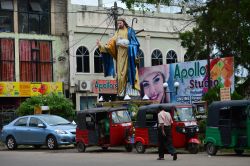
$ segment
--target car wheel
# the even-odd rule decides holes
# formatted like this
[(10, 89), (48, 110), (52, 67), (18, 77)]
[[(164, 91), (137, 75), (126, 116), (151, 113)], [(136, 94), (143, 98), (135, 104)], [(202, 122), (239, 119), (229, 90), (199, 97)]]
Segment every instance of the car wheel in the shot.
[(197, 154), (199, 150), (199, 145), (194, 143), (190, 143), (188, 146), (188, 151), (192, 154)]
[(135, 146), (137, 152), (140, 153), (144, 153), (145, 151), (145, 147), (141, 142), (137, 142)]
[(244, 152), (244, 150), (242, 149), (234, 149), (235, 153), (238, 155), (242, 155)]
[(132, 152), (133, 148), (132, 144), (127, 144), (126, 143), (125, 148), (127, 152)]
[(76, 146), (79, 153), (80, 152), (85, 152), (86, 148), (87, 147), (83, 144), (85, 143), (79, 142), (78, 142)]
[(6, 145), (9, 150), (13, 150), (17, 148), (17, 144), (15, 138), (13, 136), (9, 136), (6, 140)]
[(210, 155), (216, 155), (217, 151), (217, 147), (212, 143), (211, 142), (207, 144), (206, 147), (206, 152)]
[(59, 148), (58, 147), (56, 138), (53, 136), (48, 136), (47, 141), (47, 147), (51, 150)]

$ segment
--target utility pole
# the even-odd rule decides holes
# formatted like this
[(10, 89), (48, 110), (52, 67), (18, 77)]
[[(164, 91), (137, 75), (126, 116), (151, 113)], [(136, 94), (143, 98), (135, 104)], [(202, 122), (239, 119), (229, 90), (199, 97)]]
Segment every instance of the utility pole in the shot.
[(212, 88), (211, 87), (211, 83), (210, 78), (211, 80), (210, 67), (210, 50), (209, 39), (207, 42), (207, 73), (208, 79), (207, 77), (208, 83), (208, 89)]
[(118, 15), (118, 11), (117, 2), (114, 2), (114, 7), (112, 12), (115, 24), (115, 31), (118, 29), (117, 24)]

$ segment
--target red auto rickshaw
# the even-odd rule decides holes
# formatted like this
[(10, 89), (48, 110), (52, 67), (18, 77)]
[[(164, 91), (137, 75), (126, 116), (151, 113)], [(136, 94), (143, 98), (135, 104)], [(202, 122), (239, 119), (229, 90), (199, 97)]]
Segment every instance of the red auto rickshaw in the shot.
[(81, 111), (77, 115), (76, 141), (76, 145), (78, 152), (85, 152), (87, 146), (100, 146), (103, 150), (107, 150), (110, 147), (112, 147), (124, 145), (127, 152), (131, 152), (133, 147), (132, 133), (132, 124), (130, 116), (128, 111), (126, 107), (100, 107), (98, 108), (93, 108)]
[(193, 106), (189, 104), (177, 104), (164, 103), (160, 104), (153, 104), (140, 107), (138, 111), (134, 125), (135, 131), (135, 137), (134, 139), (136, 151), (139, 153), (144, 153), (147, 147), (158, 147), (158, 126), (157, 113), (160, 105), (163, 107), (165, 111), (170, 112), (173, 120), (172, 130), (173, 144), (175, 148), (186, 148), (190, 153), (194, 154), (198, 153), (200, 141), (199, 142), (198, 136), (199, 128), (196, 121), (193, 111)]

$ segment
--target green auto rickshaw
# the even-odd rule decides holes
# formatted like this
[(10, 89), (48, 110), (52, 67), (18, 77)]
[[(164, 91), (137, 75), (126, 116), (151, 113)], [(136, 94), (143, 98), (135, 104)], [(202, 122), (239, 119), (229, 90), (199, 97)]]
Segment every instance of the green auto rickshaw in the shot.
[(233, 149), (237, 155), (241, 155), (245, 149), (250, 148), (250, 100), (231, 100), (229, 101), (218, 101), (214, 102), (210, 105), (208, 109), (208, 113), (206, 131), (206, 135), (204, 141), (204, 143), (206, 150), (209, 155), (216, 155), (218, 148), (229, 148)]

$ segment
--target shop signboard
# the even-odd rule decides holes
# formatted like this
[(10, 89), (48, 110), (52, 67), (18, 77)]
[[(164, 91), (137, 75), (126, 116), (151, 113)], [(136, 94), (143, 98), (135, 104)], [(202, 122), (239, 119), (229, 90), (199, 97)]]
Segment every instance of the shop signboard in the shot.
[(117, 85), (116, 80), (94, 80), (93, 83), (92, 89), (93, 93), (98, 94), (117, 94)]
[(220, 97), (221, 101), (230, 100), (231, 100), (231, 98), (230, 87), (223, 87), (225, 88), (220, 88)]
[(51, 93), (55, 93), (60, 95), (63, 94), (63, 89), (62, 82), (39, 82), (35, 83), (31, 82), (0, 82), (0, 97), (28, 97), (40, 95), (46, 95)]

